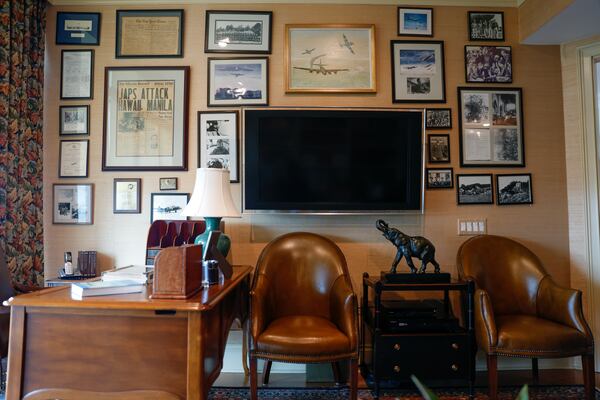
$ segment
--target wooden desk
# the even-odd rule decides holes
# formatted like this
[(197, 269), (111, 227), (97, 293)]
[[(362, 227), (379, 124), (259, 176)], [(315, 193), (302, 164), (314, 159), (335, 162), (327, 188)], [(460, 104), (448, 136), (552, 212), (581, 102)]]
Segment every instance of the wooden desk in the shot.
[(235, 318), (242, 319), (246, 316), (250, 266), (235, 266), (233, 277), (222, 285), (212, 286), (188, 300), (149, 300), (150, 286), (142, 293), (122, 295), (91, 297), (81, 301), (70, 299), (70, 287), (57, 287), (15, 297), (10, 301), (11, 317), (7, 388), (6, 400), (72, 399), (103, 400), (113, 399), (198, 400), (207, 399), (209, 388), (220, 373), (225, 346), (230, 326)]

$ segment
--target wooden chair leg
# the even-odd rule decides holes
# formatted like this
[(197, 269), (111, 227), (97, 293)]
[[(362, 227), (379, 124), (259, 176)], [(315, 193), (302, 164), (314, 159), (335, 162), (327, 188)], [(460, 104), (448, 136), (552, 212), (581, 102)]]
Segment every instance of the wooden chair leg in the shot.
[(333, 373), (334, 381), (336, 385), (339, 385), (343, 383), (342, 381), (341, 383), (341, 375), (340, 366), (338, 362), (332, 362), (331, 364)]
[(251, 356), (250, 357), (250, 399), (253, 400), (258, 400), (258, 396), (257, 383), (258, 379), (257, 366), (257, 359)]
[(594, 357), (593, 353), (591, 354), (582, 355), (582, 360), (583, 374), (585, 389), (585, 400), (595, 400), (595, 368)]
[(272, 364), (273, 363), (269, 360), (265, 360), (265, 364), (264, 362), (262, 377), (263, 375), (263, 385), (268, 385), (269, 381), (270, 372)]
[(539, 383), (539, 368), (538, 359), (536, 358), (532, 358), (532, 373), (533, 383), (536, 385), (540, 384)]
[(497, 400), (498, 386), (497, 361), (497, 355), (488, 355), (487, 358), (488, 382), (489, 388), (489, 400)]
[(350, 364), (350, 400), (357, 400), (358, 377), (358, 359), (351, 359)]

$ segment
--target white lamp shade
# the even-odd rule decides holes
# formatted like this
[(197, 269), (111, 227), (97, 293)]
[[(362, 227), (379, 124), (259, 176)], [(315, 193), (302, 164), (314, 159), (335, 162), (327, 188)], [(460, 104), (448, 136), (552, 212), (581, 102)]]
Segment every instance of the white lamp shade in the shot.
[(230, 175), (228, 170), (213, 168), (198, 168), (194, 190), (191, 199), (184, 209), (181, 215), (195, 217), (241, 217), (241, 216), (232, 199), (230, 187)]

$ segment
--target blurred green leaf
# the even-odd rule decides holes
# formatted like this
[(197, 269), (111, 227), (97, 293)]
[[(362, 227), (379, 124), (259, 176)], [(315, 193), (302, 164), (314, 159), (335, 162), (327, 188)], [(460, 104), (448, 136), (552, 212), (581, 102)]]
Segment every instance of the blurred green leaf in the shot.
[(424, 398), (426, 400), (438, 400), (438, 397), (419, 380), (416, 376), (412, 375), (411, 374), (411, 379), (417, 387), (421, 394)]
[(529, 400), (528, 391), (528, 385), (524, 385), (522, 389), (520, 391), (516, 399), (514, 400)]

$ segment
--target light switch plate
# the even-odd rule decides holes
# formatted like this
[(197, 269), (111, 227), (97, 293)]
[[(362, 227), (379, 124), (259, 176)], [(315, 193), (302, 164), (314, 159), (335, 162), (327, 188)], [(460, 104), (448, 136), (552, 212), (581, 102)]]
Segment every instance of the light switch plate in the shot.
[(464, 236), (486, 234), (487, 232), (487, 223), (485, 218), (472, 218), (466, 219), (458, 218), (458, 235)]

